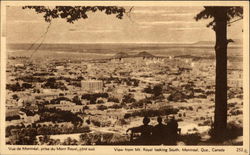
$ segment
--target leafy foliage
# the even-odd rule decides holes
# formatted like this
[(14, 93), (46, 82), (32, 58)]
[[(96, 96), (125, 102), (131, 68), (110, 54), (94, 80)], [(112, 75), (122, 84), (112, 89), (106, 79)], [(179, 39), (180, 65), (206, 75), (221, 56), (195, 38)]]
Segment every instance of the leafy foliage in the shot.
[(113, 97), (109, 97), (108, 100), (108, 102), (112, 102), (119, 103), (120, 102), (118, 98)]
[(164, 106), (158, 109), (146, 109), (133, 111), (132, 113), (126, 113), (124, 116), (125, 119), (131, 117), (135, 117), (139, 116), (142, 117), (146, 116), (151, 117), (161, 116), (173, 114), (177, 114), (179, 110), (180, 109), (175, 108), (171, 106)]
[(82, 119), (75, 114), (69, 111), (63, 111), (59, 109), (51, 108), (49, 109), (41, 109), (40, 108), (39, 113), (41, 117), (39, 121), (40, 122), (50, 122), (48, 121), (55, 122), (72, 122), (72, 124), (79, 124), (77, 123), (82, 122)]
[(43, 16), (46, 22), (51, 22), (52, 19), (57, 18), (61, 18), (66, 19), (66, 21), (70, 23), (74, 23), (74, 21), (76, 21), (80, 19), (84, 19), (88, 18), (88, 17), (87, 13), (92, 12), (100, 11), (103, 12), (108, 15), (115, 14), (118, 19), (122, 19), (123, 16), (125, 12), (125, 10), (123, 7), (111, 6), (56, 6), (53, 8), (51, 8), (47, 6), (24, 6), (23, 9), (31, 9), (35, 10), (38, 14), (44, 14), (44, 16)]
[(213, 27), (214, 29), (215, 23), (215, 18), (219, 16), (222, 8), (227, 10), (226, 11), (227, 15), (226, 14), (226, 19), (229, 25), (231, 23), (229, 23), (233, 18), (238, 17), (240, 18), (238, 19), (243, 19), (243, 7), (237, 6), (230, 7), (212, 6), (204, 6), (205, 9), (200, 12), (200, 13), (195, 16), (195, 20), (197, 21), (202, 19), (206, 19), (213, 18), (213, 20), (206, 26), (209, 27)]
[(96, 102), (97, 98), (102, 97), (103, 98), (107, 98), (110, 96), (106, 93), (96, 93), (94, 94), (83, 94), (81, 97), (81, 99), (85, 99), (90, 101), (90, 104), (96, 104)]
[(155, 85), (152, 89), (151, 86), (146, 87), (146, 88), (142, 91), (146, 93), (153, 94), (155, 98), (156, 97), (157, 97), (163, 94), (162, 93), (163, 86), (159, 84), (160, 85)]
[(123, 96), (122, 103), (132, 103), (137, 101), (134, 99), (134, 95), (129, 93), (130, 94), (126, 94)]
[(20, 118), (20, 116), (19, 115), (15, 115), (13, 116), (6, 116), (6, 121), (19, 120)]

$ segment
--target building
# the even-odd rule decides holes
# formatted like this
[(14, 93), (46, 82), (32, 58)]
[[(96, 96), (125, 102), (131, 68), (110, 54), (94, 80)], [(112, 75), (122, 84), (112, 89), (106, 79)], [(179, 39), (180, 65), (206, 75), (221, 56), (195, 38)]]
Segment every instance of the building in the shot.
[(228, 79), (228, 81), (227, 82), (229, 87), (240, 88), (244, 87), (243, 86), (243, 80), (239, 79)]
[(229, 87), (233, 87), (238, 88), (243, 87), (243, 71), (241, 70), (229, 70), (228, 72), (229, 76), (228, 74), (228, 80), (227, 78), (228, 85)]
[(85, 81), (81, 81), (81, 85), (83, 89), (84, 90), (88, 92), (95, 93), (102, 92), (103, 90), (103, 81), (99, 80), (83, 80)]
[(21, 121), (22, 119), (24, 123), (32, 124), (33, 123), (39, 120), (40, 120), (40, 115), (37, 114), (29, 116), (25, 113), (21, 111), (20, 110), (19, 114)]
[(49, 104), (44, 106), (47, 108), (54, 108), (59, 109), (63, 111), (71, 111), (72, 113), (83, 112), (83, 105), (76, 105), (75, 103), (68, 101), (62, 100), (64, 101), (60, 101), (60, 104)]

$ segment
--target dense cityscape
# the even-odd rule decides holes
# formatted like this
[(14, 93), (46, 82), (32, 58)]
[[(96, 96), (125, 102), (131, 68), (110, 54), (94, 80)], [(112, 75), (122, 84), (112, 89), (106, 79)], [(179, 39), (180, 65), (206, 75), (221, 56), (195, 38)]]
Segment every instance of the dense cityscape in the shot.
[[(15, 54), (14, 52), (8, 54), (7, 68), (6, 101), (6, 144), (41, 145), (78, 145), (111, 144), (127, 144), (130, 136), (126, 134), (126, 130), (131, 127), (140, 125), (143, 117), (146, 116), (150, 117), (152, 126), (157, 123), (156, 118), (160, 115), (166, 123), (169, 115), (174, 115), (178, 122), (182, 138), (182, 142), (186, 145), (196, 144), (203, 140), (209, 138), (209, 130), (213, 121), (214, 109), (215, 77), (215, 61), (214, 57), (210, 57), (193, 55), (182, 55), (160, 56), (151, 54), (150, 50), (143, 51), (137, 50), (140, 52), (134, 53), (118, 52), (109, 57), (94, 59), (83, 59), (80, 57), (51, 57), (29, 58), (29, 56)], [(236, 130), (241, 132), (240, 139), (236, 139), (236, 143), (242, 140), (242, 110), (243, 106), (242, 65), (242, 60), (234, 59), (228, 59), (228, 122), (237, 126)], [(197, 141), (190, 141), (186, 140), (188, 135), (197, 137)]]

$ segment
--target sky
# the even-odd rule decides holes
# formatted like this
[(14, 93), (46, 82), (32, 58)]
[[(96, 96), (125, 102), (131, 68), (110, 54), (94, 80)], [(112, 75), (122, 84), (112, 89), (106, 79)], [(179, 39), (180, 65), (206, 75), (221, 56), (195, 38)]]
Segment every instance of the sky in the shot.
[[(215, 37), (214, 30), (205, 26), (212, 20), (201, 20), (197, 22), (194, 18), (196, 14), (203, 10), (203, 7), (196, 6), (192, 7), (188, 6), (163, 6), (165, 7), (157, 6), (135, 6), (129, 14), (129, 16), (125, 15), (122, 20), (116, 18), (115, 15), (107, 15), (101, 12), (92, 13), (88, 13), (89, 18), (76, 21), (74, 24), (67, 23), (65, 19), (53, 19), (52, 23), (44, 39), (44, 43), (124, 43), (192, 43), (200, 41), (214, 41)], [(22, 7), (12, 6), (7, 7), (6, 24), (6, 34), (8, 43), (32, 43), (41, 41), (41, 37), (47, 29), (48, 23), (44, 21), (42, 14), (37, 14), (34, 10), (24, 9)], [(241, 39), (243, 34), (242, 29), (242, 20), (232, 24), (228, 29), (228, 38), (233, 39)], [(130, 10), (129, 5), (125, 9)]]

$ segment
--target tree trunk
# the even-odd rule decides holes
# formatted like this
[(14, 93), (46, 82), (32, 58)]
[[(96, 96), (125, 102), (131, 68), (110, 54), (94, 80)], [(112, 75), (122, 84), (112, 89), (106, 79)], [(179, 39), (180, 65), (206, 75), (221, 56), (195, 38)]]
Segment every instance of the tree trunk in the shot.
[(215, 140), (220, 141), (224, 139), (227, 123), (227, 29), (226, 12), (226, 8), (224, 7), (219, 7), (218, 6), (217, 11), (215, 18), (215, 23), (216, 43), (215, 47), (216, 59), (216, 73), (215, 100), (215, 106), (214, 125), (214, 136)]

